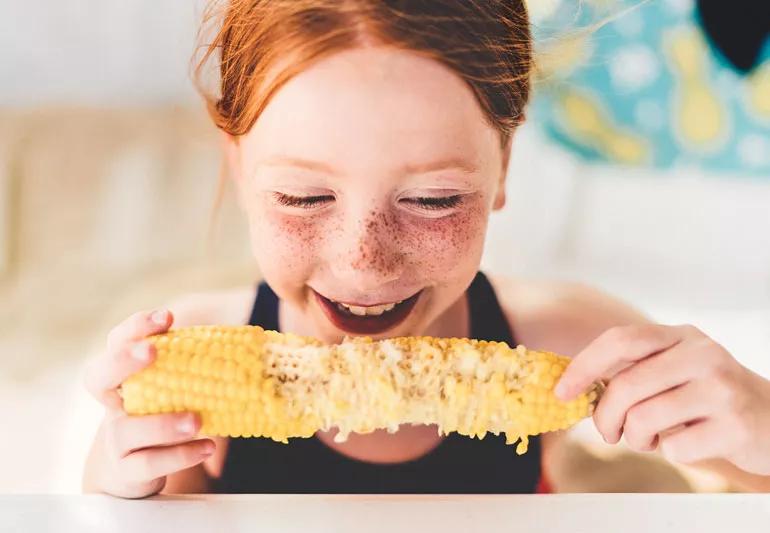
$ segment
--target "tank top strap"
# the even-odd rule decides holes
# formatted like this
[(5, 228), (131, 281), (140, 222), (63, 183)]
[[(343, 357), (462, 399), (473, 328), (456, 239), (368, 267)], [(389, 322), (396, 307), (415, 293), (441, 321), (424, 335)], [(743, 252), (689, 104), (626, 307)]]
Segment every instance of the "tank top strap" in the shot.
[(469, 308), (470, 324), (470, 338), (501, 342), (506, 342), (510, 347), (515, 347), (515, 341), (508, 321), (500, 305), (493, 287), (485, 274), (479, 271), (474, 278), (467, 291), (467, 299)]
[(278, 308), (278, 297), (266, 282), (262, 281), (258, 286), (254, 302), (248, 324), (262, 327), (262, 329), (279, 331)]

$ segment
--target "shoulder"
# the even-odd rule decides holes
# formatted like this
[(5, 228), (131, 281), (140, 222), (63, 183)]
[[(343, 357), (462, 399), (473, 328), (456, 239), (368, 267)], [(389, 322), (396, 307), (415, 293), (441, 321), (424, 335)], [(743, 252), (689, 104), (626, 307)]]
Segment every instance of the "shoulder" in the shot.
[(256, 286), (247, 286), (224, 290), (190, 293), (179, 297), (167, 303), (166, 307), (174, 314), (174, 327), (214, 324), (227, 325), (242, 325), (248, 322), (255, 295)]
[(599, 289), (581, 283), (544, 281), (494, 276), (489, 277), (494, 287), (504, 313), (518, 342), (532, 348), (552, 351), (570, 356), (576, 355), (580, 350), (606, 330), (612, 327), (650, 322), (649, 318), (630, 304)]

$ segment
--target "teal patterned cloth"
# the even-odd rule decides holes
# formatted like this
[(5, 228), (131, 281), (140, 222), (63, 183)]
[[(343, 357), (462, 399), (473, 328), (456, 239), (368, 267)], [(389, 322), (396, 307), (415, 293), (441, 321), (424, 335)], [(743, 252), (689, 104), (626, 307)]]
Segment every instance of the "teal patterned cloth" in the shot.
[[(554, 11), (540, 21), (535, 19), (534, 30), (546, 77), (537, 87), (529, 119), (542, 126), (549, 136), (589, 160), (659, 168), (694, 167), (708, 171), (758, 175), (770, 178), (770, 41), (765, 43), (759, 65), (746, 76), (735, 70), (706, 37), (697, 20), (694, 0), (649, 0), (584, 37), (564, 37), (580, 33), (569, 31), (589, 25), (636, 3), (640, 0), (607, 1), (593, 0), (549, 0)], [(531, 4), (547, 0), (529, 0)]]

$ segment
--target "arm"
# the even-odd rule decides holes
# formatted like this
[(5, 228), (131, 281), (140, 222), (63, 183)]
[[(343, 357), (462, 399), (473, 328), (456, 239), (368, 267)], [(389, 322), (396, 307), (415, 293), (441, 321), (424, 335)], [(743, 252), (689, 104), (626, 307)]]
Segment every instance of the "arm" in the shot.
[[(574, 357), (587, 348), (593, 341), (612, 328), (632, 326), (651, 325), (651, 320), (627, 304), (598, 290), (580, 284), (520, 283), (499, 279), (494, 284), (500, 288), (501, 302), (518, 341), (530, 347), (547, 349)], [(739, 468), (727, 460), (714, 458), (689, 464), (716, 473), (741, 490), (770, 491), (770, 476), (753, 474)], [(570, 445), (562, 432), (543, 436), (544, 467), (551, 477), (555, 488), (559, 490), (561, 473), (565, 446)], [(620, 362), (608, 373), (613, 374), (626, 363)]]
[(592, 379), (609, 378), (609, 386), (594, 415), (597, 428), (609, 443), (618, 443), (622, 435), (632, 450), (643, 452), (657, 451), (669, 460), (715, 472), (741, 490), (770, 491), (770, 449), (767, 445), (770, 422), (770, 382), (743, 367), (723, 348), (693, 326), (658, 326), (628, 306), (617, 307), (620, 302), (598, 292), (584, 291), (581, 296), (588, 299), (576, 306), (591, 310), (582, 319), (595, 339), (581, 349), (562, 380), (568, 390), (565, 399)]

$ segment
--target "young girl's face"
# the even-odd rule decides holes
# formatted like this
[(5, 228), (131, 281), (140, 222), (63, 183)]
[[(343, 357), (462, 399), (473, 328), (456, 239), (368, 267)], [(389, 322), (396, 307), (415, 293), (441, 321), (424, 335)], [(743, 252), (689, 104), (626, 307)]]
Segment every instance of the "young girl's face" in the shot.
[(314, 64), (280, 88), (250, 131), (236, 142), (228, 142), (229, 163), (234, 166), (240, 204), (248, 216), (253, 250), (264, 277), (286, 305), (290, 305), (314, 335), (333, 343), (348, 333), (378, 337), (422, 334), (462, 296), (478, 269), (490, 209), (502, 206), (505, 162), (498, 132), (487, 121), (469, 86), (458, 75), (440, 63), (411, 52), (384, 47), (346, 50)]

